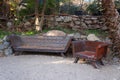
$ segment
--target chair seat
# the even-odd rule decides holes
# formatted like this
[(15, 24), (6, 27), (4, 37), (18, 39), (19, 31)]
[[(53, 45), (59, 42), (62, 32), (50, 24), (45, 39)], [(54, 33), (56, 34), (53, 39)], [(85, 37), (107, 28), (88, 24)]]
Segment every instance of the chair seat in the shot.
[(76, 55), (77, 56), (79, 57), (92, 59), (95, 57), (95, 52), (89, 51), (83, 51), (81, 52), (77, 52)]

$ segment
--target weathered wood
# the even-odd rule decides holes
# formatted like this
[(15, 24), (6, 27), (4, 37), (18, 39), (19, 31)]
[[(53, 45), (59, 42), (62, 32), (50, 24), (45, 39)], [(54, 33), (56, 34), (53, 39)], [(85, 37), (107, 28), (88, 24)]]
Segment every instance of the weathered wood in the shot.
[(106, 55), (107, 51), (108, 44), (103, 42), (91, 41), (73, 41), (72, 43), (73, 51), (73, 55), (75, 58), (74, 63), (77, 63), (79, 59), (79, 58), (86, 59), (88, 62), (89, 60), (91, 64), (92, 64), (96, 69), (99, 62), (102, 66), (103, 64), (101, 60), (105, 55)]
[(64, 56), (63, 52), (64, 53), (65, 53), (69, 47), (71, 42), (71, 38), (69, 37), (56, 37), (50, 36), (52, 37), (48, 36), (28, 36), (30, 37), (26, 36), (28, 37), (24, 36), (26, 37), (22, 37), (15, 35), (10, 35), (9, 38), (12, 46), (15, 52), (16, 51), (25, 51), (40, 52), (50, 52), (61, 53), (62, 56)]

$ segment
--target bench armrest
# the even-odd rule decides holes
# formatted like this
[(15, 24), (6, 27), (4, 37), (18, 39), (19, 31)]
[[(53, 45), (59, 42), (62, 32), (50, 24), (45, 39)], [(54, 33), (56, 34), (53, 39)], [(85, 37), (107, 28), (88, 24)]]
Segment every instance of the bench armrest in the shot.
[(14, 34), (13, 34), (8, 37), (12, 47), (15, 48), (22, 45), (22, 42), (21, 37)]

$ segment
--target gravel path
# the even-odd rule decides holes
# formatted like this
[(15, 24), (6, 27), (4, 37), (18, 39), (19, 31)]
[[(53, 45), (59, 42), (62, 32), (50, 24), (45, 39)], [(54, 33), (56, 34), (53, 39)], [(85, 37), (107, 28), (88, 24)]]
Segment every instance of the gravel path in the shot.
[(0, 80), (120, 80), (120, 65), (108, 65), (108, 64), (103, 67), (99, 69), (94, 69), (91, 65), (83, 64), (78, 63), (76, 64), (73, 63), (74, 59), (72, 58), (63, 58), (58, 56), (54, 56), (36, 55), (22, 55), (20, 56), (14, 56), (4, 57), (0, 57)]

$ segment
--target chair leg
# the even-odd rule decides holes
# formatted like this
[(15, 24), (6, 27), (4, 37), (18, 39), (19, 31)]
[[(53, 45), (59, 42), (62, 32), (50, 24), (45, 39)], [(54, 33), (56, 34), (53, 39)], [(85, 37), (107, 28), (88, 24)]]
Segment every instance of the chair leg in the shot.
[(99, 62), (101, 65), (104, 65), (103, 61), (100, 59)]
[(74, 61), (74, 63), (77, 63), (79, 59), (79, 57), (76, 57)]
[(92, 61), (91, 63), (94, 68), (98, 69), (99, 67), (97, 63), (97, 61)]
[(61, 56), (65, 58), (66, 57), (64, 53), (61, 53)]

